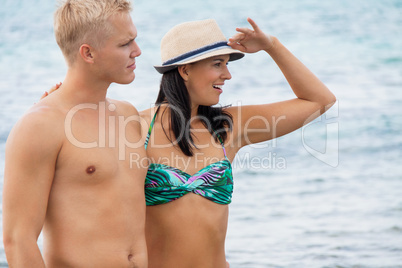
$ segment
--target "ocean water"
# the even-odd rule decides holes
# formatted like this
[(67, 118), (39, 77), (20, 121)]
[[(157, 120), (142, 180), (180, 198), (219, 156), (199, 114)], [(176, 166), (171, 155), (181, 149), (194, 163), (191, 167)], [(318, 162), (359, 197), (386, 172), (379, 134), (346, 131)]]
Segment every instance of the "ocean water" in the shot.
[[(137, 0), (132, 14), (139, 33), (138, 41), (143, 53), (137, 60), (136, 80), (130, 85), (112, 85), (109, 91), (110, 97), (128, 100), (140, 110), (148, 108), (155, 101), (160, 76), (151, 65), (160, 63), (159, 44), (164, 33), (174, 25), (184, 21), (215, 18), (228, 37), (235, 33), (235, 27), (247, 27), (246, 18), (252, 17), (265, 32), (276, 36), (324, 82), (337, 96), (338, 102), (328, 113), (303, 128), (278, 139), (242, 149), (234, 162), (235, 189), (230, 211), (226, 248), (228, 260), (233, 268), (342, 267), (368, 268), (381, 267), (402, 267), (402, 15), (402, 0), (327, 0), (286, 0), (215, 1), (209, 0), (175, 1)], [(66, 69), (63, 58), (54, 40), (52, 22), (56, 0), (0, 0), (0, 187), (3, 180), (5, 142), (12, 127), (21, 115), (52, 85), (63, 80)], [(233, 78), (225, 87), (221, 100), (222, 104), (252, 104), (273, 102), (294, 97), (276, 65), (261, 51), (229, 65)], [(0, 267), (7, 267), (2, 244), (0, 250)]]

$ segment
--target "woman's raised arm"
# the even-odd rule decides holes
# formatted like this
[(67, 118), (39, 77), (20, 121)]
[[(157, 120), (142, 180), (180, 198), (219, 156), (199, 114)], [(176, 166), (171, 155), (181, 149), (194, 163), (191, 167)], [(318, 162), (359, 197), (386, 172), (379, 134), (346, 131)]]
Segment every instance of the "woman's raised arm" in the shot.
[(275, 37), (265, 34), (252, 19), (248, 18), (248, 21), (253, 29), (243, 28), (237, 28), (238, 33), (229, 39), (229, 45), (233, 48), (248, 53), (254, 53), (260, 51), (264, 51), (269, 54), (281, 70), (297, 98), (290, 100), (269, 104), (242, 106), (239, 110), (234, 107), (228, 109), (234, 117), (234, 139), (238, 141), (239, 148), (243, 146), (268, 140), (284, 135), (297, 129), (321, 115), (335, 103), (336, 99), (330, 90), (300, 61)]

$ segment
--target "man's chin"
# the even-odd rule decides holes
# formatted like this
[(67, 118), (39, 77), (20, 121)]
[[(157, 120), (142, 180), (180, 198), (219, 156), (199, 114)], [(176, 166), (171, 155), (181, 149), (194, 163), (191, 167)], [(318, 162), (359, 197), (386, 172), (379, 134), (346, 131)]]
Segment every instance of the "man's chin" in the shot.
[(119, 80), (121, 81), (119, 81), (114, 82), (118, 84), (122, 84), (124, 85), (132, 83), (135, 79), (135, 75), (133, 72), (132, 76), (128, 77), (124, 79)]

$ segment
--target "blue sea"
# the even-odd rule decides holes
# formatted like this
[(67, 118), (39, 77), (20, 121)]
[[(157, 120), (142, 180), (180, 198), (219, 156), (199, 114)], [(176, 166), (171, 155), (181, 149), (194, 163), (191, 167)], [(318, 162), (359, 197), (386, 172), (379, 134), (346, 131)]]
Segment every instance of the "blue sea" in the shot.
[[(132, 15), (139, 34), (138, 41), (143, 53), (137, 60), (136, 80), (130, 85), (111, 85), (109, 97), (128, 100), (140, 110), (150, 107), (157, 95), (160, 76), (151, 66), (160, 63), (159, 45), (162, 37), (172, 26), (185, 21), (215, 18), (228, 38), (235, 33), (235, 27), (247, 26), (246, 17), (252, 17), (265, 32), (276, 36), (334, 92), (338, 100), (328, 113), (302, 128), (281, 138), (242, 149), (234, 161), (235, 189), (230, 211), (226, 248), (227, 258), (233, 268), (348, 267), (361, 268), (402, 268), (402, 0), (237, 0), (225, 1), (207, 0), (177, 1), (135, 0)], [(0, 187), (3, 181), (5, 142), (13, 125), (31, 105), (39, 99), (43, 92), (59, 81), (63, 81), (66, 69), (63, 57), (54, 39), (52, 23), (56, 0), (1, 0), (0, 9)], [(237, 105), (266, 103), (293, 98), (292, 92), (275, 64), (265, 53), (259, 52), (229, 65), (233, 78), (225, 86), (220, 103)], [(0, 267), (7, 267), (3, 246), (0, 242)]]

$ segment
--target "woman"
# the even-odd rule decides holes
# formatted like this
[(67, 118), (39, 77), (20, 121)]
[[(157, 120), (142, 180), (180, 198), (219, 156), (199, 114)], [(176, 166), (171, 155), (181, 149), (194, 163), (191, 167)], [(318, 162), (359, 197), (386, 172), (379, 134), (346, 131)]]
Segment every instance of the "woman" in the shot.
[[(184, 23), (176, 26), (169, 31), (162, 40), (161, 47), (163, 65), (154, 67), (163, 74), (156, 106), (140, 113), (143, 120), (143, 135), (150, 164), (145, 183), (145, 191), (147, 207), (146, 216), (146, 234), (150, 268), (175, 268), (179, 267), (206, 268), (223, 268), (227, 266), (224, 247), (228, 220), (228, 205), (231, 201), (233, 189), (232, 162), (237, 152), (244, 146), (269, 140), (290, 133), (317, 117), (331, 107), (336, 100), (334, 96), (321, 81), (282, 45), (276, 37), (265, 35), (253, 20), (247, 19), (253, 29), (237, 28), (238, 33), (227, 41), (223, 34), (214, 20), (208, 20)], [(234, 107), (211, 107), (217, 104), (225, 81), (232, 78), (227, 66), (227, 62), (239, 59), (246, 53), (253, 53), (263, 51), (269, 54), (281, 70), (296, 96), (295, 99), (269, 104)], [(50, 92), (59, 87), (58, 83)]]
[[(233, 183), (231, 163), (239, 149), (244, 146), (269, 140), (286, 134), (299, 128), (324, 112), (335, 102), (335, 97), (322, 82), (318, 79), (279, 42), (277, 38), (264, 34), (253, 20), (247, 19), (253, 29), (237, 28), (238, 33), (227, 41), (214, 20), (190, 22), (178, 25), (169, 31), (162, 40), (161, 47), (163, 65), (154, 67), (163, 75), (155, 107), (141, 113), (148, 127), (144, 128), (145, 144), (150, 163), (145, 183), (145, 190), (147, 206), (146, 230), (149, 258), (149, 267), (203, 267), (217, 268), (226, 266), (224, 246), (228, 220), (228, 205), (231, 201)], [(297, 98), (277, 103), (236, 107), (210, 107), (217, 104), (225, 81), (232, 78), (227, 66), (228, 62), (242, 57), (244, 53), (253, 53), (263, 51), (269, 54), (281, 70), (289, 83)]]

